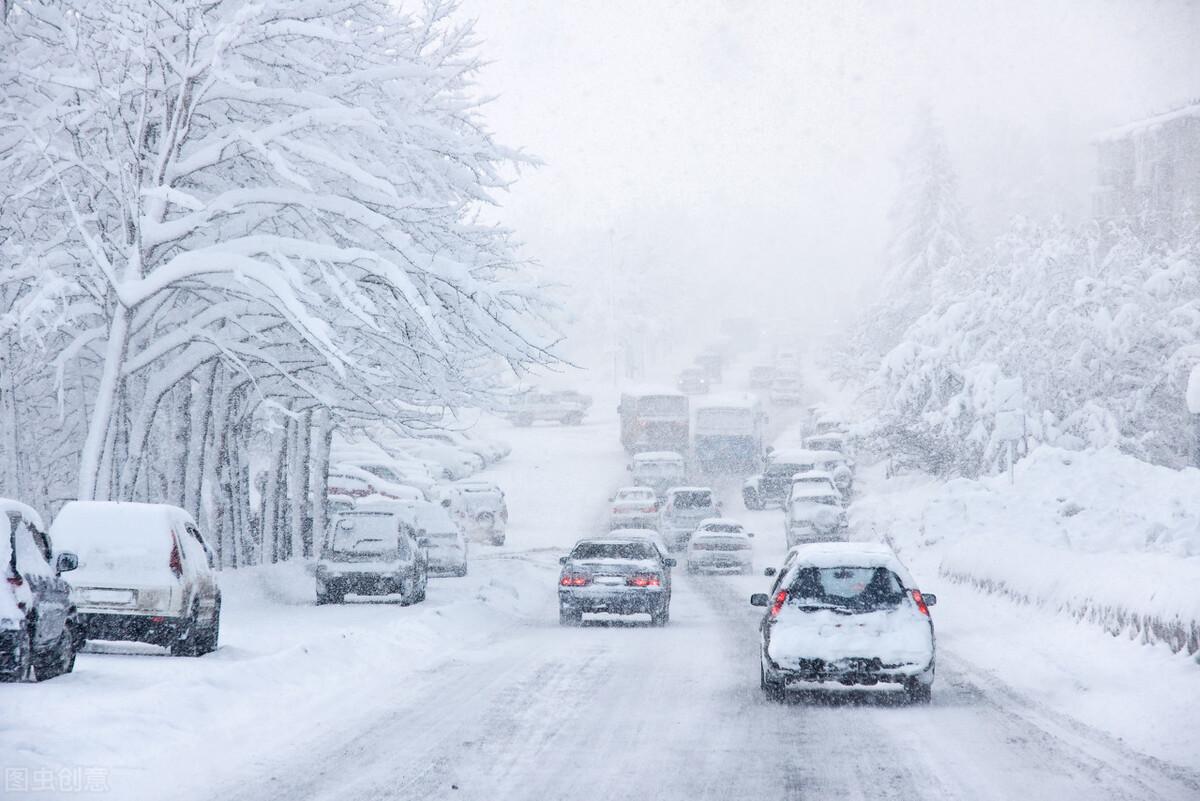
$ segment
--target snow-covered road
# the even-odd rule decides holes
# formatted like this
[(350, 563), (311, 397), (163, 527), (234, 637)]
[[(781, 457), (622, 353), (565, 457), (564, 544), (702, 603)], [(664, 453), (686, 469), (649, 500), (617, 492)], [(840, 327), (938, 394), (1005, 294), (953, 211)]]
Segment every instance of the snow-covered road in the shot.
[[(597, 422), (574, 428), (551, 426), (505, 430), (514, 454), (490, 472), (507, 489), (512, 522), (505, 548), (477, 547), (467, 578), (432, 580), (428, 602), (410, 608), (383, 602), (314, 607), (310, 579), (297, 564), (224, 574), (225, 616), (220, 650), (197, 660), (166, 658), (153, 648), (113, 645), (81, 654), (75, 674), (43, 684), (3, 687), (0, 768), (55, 783), (64, 768), (101, 770), (111, 797), (123, 799), (503, 799), (651, 797), (665, 799), (880, 798), (1183, 799), (1200, 797), (1196, 760), (1162, 761), (1046, 702), (1011, 677), (979, 662), (993, 652), (978, 642), (972, 621), (988, 616), (991, 645), (1045, 677), (1054, 658), (1032, 653), (1059, 634), (1043, 625), (1029, 633), (1006, 602), (937, 584), (936, 573), (915, 571), (938, 595), (939, 666), (931, 707), (893, 705), (894, 693), (791, 696), (785, 704), (769, 703), (758, 692), (757, 627), (761, 611), (748, 606), (749, 593), (764, 590), (765, 578), (676, 574), (671, 624), (659, 630), (636, 618), (589, 621), (579, 629), (559, 627), (554, 586), (559, 557), (574, 540), (602, 526), (608, 492), (626, 480), (614, 422), (602, 414)], [(1086, 632), (1056, 681), (1108, 699), (1076, 664), (1116, 646), (1125, 662), (1158, 672), (1142, 679), (1168, 688), (1196, 678), (1149, 649)], [(778, 563), (785, 551), (778, 511), (744, 513), (731, 484), (723, 487), (727, 509), (756, 528), (756, 568)], [(5, 798), (79, 797), (59, 783), (58, 794), (10, 789)]]

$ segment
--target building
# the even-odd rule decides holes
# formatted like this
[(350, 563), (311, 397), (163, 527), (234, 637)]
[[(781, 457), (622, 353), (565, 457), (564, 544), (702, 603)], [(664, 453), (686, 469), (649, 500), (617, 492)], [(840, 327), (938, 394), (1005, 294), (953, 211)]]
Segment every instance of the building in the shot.
[(1200, 102), (1176, 110), (1114, 128), (1097, 136), (1092, 142), (1097, 146), (1098, 166), (1098, 184), (1093, 197), (1093, 212), (1100, 221), (1135, 223), (1149, 234), (1169, 240), (1200, 227)]

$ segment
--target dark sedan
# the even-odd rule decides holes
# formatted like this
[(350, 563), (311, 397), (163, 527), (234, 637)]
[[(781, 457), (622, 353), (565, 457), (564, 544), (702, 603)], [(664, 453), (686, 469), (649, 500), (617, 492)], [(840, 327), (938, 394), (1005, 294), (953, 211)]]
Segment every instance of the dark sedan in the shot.
[(671, 592), (671, 569), (677, 561), (665, 557), (656, 545), (648, 539), (624, 539), (613, 537), (600, 539), (588, 539), (577, 542), (570, 555), (559, 559), (563, 566), (559, 581), (560, 621), (563, 625), (580, 625), (583, 613), (650, 614), (652, 626), (664, 626), (668, 623)]

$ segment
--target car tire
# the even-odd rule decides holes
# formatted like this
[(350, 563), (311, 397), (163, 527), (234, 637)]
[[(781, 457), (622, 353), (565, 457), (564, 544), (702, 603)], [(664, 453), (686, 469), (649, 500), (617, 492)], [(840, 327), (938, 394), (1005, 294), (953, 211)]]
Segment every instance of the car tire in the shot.
[(218, 599), (211, 618), (209, 624), (201, 629), (198, 634), (198, 655), (203, 655), (215, 651), (218, 646), (220, 627), (220, 613), (221, 605)]
[(170, 646), (170, 651), (173, 656), (190, 657), (200, 656), (199, 645), (199, 630), (198, 609), (194, 606), (188, 618), (184, 634), (173, 641)]
[(0, 672), (0, 682), (11, 683), (31, 680), (33, 668), (32, 639), (27, 628), (23, 633), (23, 637), (18, 649), (20, 656), (11, 670)]
[(333, 604), (344, 604), (345, 593), (337, 590), (328, 590), (323, 593), (318, 591), (316, 600), (318, 605)]
[(575, 426), (582, 424), (584, 417), (581, 412), (573, 412), (568, 414), (561, 419), (561, 423), (564, 425)]
[(461, 567), (457, 568), (454, 572), (455, 577), (465, 577), (468, 573), (468, 566), (465, 562)]
[(651, 625), (657, 627), (665, 627), (669, 622), (669, 603), (661, 603), (651, 612)]
[(906, 700), (909, 705), (928, 705), (931, 703), (932, 689), (932, 684), (925, 684), (916, 679), (911, 679), (904, 686)]
[(560, 625), (567, 626), (580, 626), (582, 623), (582, 610), (576, 607), (564, 603), (560, 603)]
[(778, 703), (785, 700), (786, 693), (785, 684), (781, 681), (768, 679), (765, 666), (760, 663), (760, 686), (765, 698), (769, 701)]
[(424, 573), (420, 579), (419, 590), (416, 596), (415, 602), (419, 603), (425, 601), (427, 597), (428, 573)]
[(75, 652), (73, 638), (70, 631), (64, 626), (62, 633), (51, 649), (43, 655), (33, 654), (32, 658), (34, 678), (38, 682), (48, 680), (72, 671), (75, 663)]

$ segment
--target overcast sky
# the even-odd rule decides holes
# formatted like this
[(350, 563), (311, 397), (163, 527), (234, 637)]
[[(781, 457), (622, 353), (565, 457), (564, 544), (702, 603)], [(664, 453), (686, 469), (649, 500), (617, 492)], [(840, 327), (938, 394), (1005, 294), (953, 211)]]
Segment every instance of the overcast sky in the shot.
[(485, 114), (499, 140), (538, 156), (546, 165), (526, 173), (502, 202), (501, 216), (527, 244), (526, 252), (581, 296), (607, 271), (643, 276), (642, 286), (663, 293), (689, 275), (687, 298), (697, 314), (714, 307), (823, 320), (848, 314), (848, 306), (880, 268), (902, 151), (917, 107), (927, 102), (944, 128), (978, 235), (992, 236), (1008, 208), (994, 203), (995, 194), (1019, 195), (1030, 186), (1030, 213), (1058, 210), (1074, 221), (1087, 214), (1094, 159), (1088, 137), (1109, 126), (1200, 99), (1200, 3), (1181, 0), (1034, 0), (918, 2), (761, 0), (464, 0), (463, 11), (476, 19), (482, 55), (492, 62), (479, 77), (482, 92), (497, 95)]

